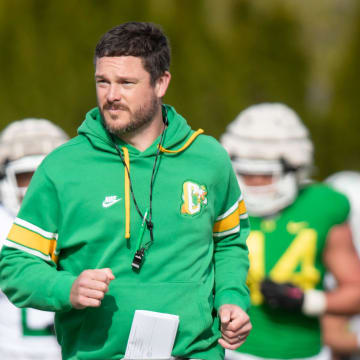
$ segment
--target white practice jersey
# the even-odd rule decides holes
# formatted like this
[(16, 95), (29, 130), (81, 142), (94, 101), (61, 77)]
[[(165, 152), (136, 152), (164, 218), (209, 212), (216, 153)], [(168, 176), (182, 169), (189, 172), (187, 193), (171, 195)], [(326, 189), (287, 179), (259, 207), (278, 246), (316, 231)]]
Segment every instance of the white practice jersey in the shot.
[[(61, 360), (61, 354), (60, 348), (55, 337), (52, 333), (52, 326), (54, 319), (54, 314), (52, 313), (29, 308), (25, 309), (21, 309), (14, 306), (0, 290), (0, 360)], [(0, 249), (12, 225), (14, 219), (1, 204), (0, 206)]]

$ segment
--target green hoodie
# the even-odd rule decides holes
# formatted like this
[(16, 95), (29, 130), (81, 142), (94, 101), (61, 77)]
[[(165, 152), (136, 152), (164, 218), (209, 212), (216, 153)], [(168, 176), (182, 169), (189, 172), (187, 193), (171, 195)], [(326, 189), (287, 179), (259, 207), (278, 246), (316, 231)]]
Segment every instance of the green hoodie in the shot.
[[(246, 241), (249, 231), (249, 222), (235, 175), (226, 152), (214, 138), (193, 131), (182, 117), (171, 107), (166, 105), (169, 124), (165, 132), (156, 170), (152, 193), (152, 213), (154, 241), (146, 253), (144, 264), (138, 273), (131, 267), (142, 222), (130, 195), (125, 168), (103, 124), (98, 107), (88, 112), (77, 136), (48, 155), (34, 175), (18, 215), (3, 247), (0, 260), (1, 288), (16, 306), (56, 311), (56, 333), (63, 350), (63, 359), (120, 359), (124, 354), (135, 309), (149, 310), (179, 315), (180, 323), (172, 355), (212, 360), (223, 359), (223, 350), (216, 340), (221, 336), (216, 311), (225, 303), (237, 304), (247, 311), (249, 305), (248, 290), (245, 284), (248, 266)], [(148, 148), (142, 152), (118, 139), (116, 141), (128, 164), (134, 194), (142, 214), (149, 207), (150, 181), (160, 137)], [(99, 308), (73, 309), (69, 297), (72, 283), (83, 270), (111, 267), (115, 277)], [(144, 231), (143, 244), (150, 240), (149, 231)]]

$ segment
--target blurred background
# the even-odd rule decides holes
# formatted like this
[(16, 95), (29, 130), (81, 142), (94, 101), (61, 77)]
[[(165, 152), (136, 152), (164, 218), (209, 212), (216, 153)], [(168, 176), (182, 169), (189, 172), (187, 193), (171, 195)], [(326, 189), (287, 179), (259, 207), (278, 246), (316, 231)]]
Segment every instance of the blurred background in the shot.
[(284, 102), (297, 111), (311, 132), (315, 147), (316, 170), (314, 177), (319, 180), (338, 170), (360, 170), (360, 122), (358, 118), (360, 78), (360, 2), (356, 0), (163, 0), (0, 0), (0, 130), (12, 121), (28, 117), (40, 117), (49, 119), (62, 127), (73, 137), (88, 110), (96, 105), (94, 81), (93, 54), (95, 46), (102, 35), (112, 27), (126, 21), (149, 21), (160, 24), (170, 39), (172, 50), (172, 82), (164, 101), (172, 105), (189, 121), (193, 128), (204, 128), (206, 133), (217, 138), (242, 109), (252, 104), (267, 101)]

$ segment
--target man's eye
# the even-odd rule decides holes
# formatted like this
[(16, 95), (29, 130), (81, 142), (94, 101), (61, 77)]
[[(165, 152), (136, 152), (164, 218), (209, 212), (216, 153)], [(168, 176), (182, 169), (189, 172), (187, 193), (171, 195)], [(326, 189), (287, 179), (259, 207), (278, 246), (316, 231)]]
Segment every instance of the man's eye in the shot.
[(135, 82), (131, 81), (124, 80), (123, 83), (125, 85), (130, 85), (135, 84), (133, 83)]
[(101, 78), (97, 79), (96, 80), (96, 84), (104, 84), (108, 83), (108, 81), (104, 79), (99, 79)]

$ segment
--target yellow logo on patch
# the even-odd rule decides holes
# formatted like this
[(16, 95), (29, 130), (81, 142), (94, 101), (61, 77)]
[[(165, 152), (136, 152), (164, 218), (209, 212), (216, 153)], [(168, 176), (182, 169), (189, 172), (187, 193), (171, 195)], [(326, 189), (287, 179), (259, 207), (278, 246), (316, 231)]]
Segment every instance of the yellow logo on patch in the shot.
[(182, 195), (183, 203), (181, 207), (181, 213), (183, 214), (194, 215), (200, 212), (201, 208), (207, 204), (207, 190), (205, 186), (190, 181), (186, 181), (183, 185), (183, 193)]

